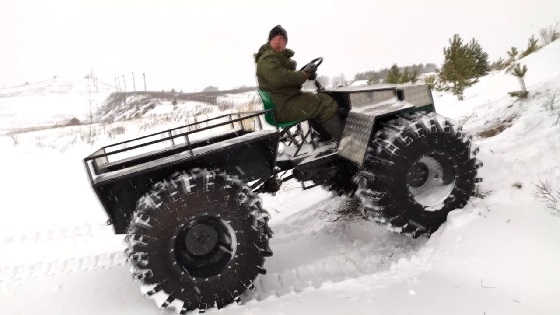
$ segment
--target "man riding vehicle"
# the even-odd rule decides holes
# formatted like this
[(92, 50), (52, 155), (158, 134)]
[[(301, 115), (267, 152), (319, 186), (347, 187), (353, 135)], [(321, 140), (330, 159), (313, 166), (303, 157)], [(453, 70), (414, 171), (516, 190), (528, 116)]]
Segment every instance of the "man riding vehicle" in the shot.
[(260, 47), (259, 51), (255, 55), (256, 73), (260, 90), (268, 92), (272, 101), (275, 105), (274, 112), (275, 120), (280, 123), (285, 122), (309, 120), (311, 126), (320, 134), (322, 139), (339, 139), (342, 132), (342, 123), (338, 113), (337, 104), (334, 99), (324, 93), (310, 93), (301, 91), (301, 87), (306, 80), (315, 80), (316, 74), (314, 70), (304, 69), (296, 72), (296, 62), (290, 58), (295, 54), (292, 50), (286, 48), (287, 40), (287, 31), (278, 24), (269, 33), (268, 42)]

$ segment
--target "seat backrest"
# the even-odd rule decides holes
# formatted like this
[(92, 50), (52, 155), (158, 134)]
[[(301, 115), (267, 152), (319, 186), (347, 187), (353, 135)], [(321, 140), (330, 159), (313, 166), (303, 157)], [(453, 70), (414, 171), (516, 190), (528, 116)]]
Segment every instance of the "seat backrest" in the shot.
[(293, 121), (289, 122), (281, 123), (276, 122), (274, 118), (274, 110), (276, 106), (272, 101), (269, 93), (265, 91), (258, 89), (258, 93), (262, 101), (265, 110), (270, 110), (265, 115), (265, 121), (270, 124), (281, 128), (290, 127), (298, 123), (297, 121)]

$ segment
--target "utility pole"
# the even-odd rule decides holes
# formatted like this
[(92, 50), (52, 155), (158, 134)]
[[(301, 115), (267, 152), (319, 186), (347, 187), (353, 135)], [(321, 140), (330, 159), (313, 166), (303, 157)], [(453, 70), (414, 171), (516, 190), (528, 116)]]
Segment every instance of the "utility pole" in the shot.
[(145, 73), (143, 73), (144, 90), (146, 92), (147, 90), (146, 77)]
[(89, 125), (89, 134), (88, 143), (93, 143), (93, 121), (92, 102), (93, 102), (92, 97), (92, 90), (94, 82), (93, 73), (93, 69), (92, 69), (89, 76), (88, 77), (88, 94), (89, 112), (89, 116), (90, 120)]
[(125, 77), (124, 75), (120, 76), (122, 77), (122, 81), (124, 86), (124, 90), (126, 93), (127, 89)]
[(135, 80), (134, 72), (132, 72), (132, 77), (133, 89), (134, 93), (136, 91)]

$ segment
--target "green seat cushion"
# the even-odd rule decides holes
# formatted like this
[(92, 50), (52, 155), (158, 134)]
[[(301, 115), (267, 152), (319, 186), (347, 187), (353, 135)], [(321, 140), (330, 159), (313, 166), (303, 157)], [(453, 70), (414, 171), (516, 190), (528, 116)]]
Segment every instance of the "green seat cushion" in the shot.
[(258, 92), (259, 96), (260, 96), (264, 106), (265, 111), (266, 110), (271, 110), (266, 113), (265, 114), (265, 118), (266, 122), (274, 126), (276, 126), (280, 128), (286, 128), (290, 127), (299, 123), (299, 121), (281, 122), (283, 123), (277, 122), (275, 121), (274, 116), (274, 110), (276, 106), (272, 101), (268, 92), (259, 89)]

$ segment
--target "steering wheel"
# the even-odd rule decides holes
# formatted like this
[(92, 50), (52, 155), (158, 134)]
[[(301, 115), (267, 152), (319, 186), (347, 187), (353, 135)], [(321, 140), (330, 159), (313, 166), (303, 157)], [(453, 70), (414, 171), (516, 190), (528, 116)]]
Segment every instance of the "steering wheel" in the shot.
[(316, 73), (317, 69), (321, 64), (323, 60), (322, 56), (314, 59), (305, 65), (300, 69), (300, 71), (304, 71), (311, 74), (311, 77), (309, 77), (309, 80), (313, 80), (317, 89), (317, 91), (323, 91), (324, 89), (322, 85), (316, 79)]
[(314, 59), (305, 65), (300, 69), (300, 71), (304, 71), (315, 72), (321, 63), (322, 63), (323, 59), (322, 57), (319, 57)]

